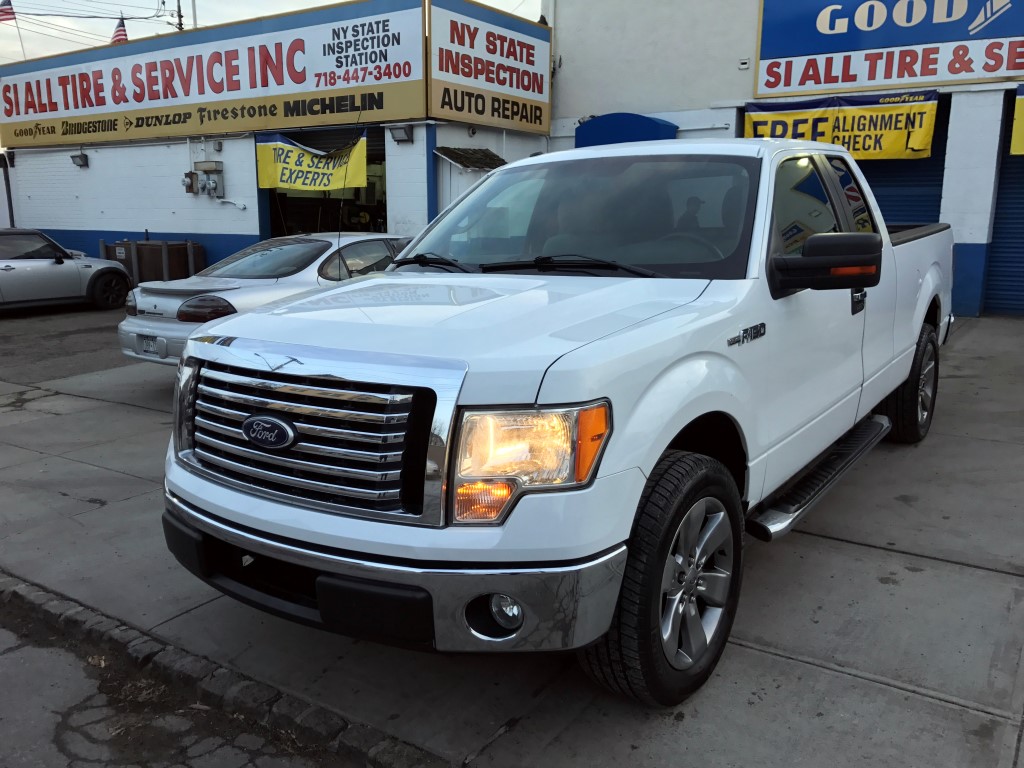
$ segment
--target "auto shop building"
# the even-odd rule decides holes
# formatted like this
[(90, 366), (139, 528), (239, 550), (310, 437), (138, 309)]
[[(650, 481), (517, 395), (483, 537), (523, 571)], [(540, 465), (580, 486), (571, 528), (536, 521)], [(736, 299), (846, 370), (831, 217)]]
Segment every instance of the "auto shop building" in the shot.
[[(99, 240), (196, 240), (212, 262), (262, 238), (301, 231), (378, 229), (412, 235), (487, 168), (545, 149), (550, 122), (550, 28), (464, 0), (365, 0), (90, 49), (0, 67), (0, 142), (9, 165), (14, 225), (42, 229), (63, 245), (96, 255)], [(485, 158), (464, 168), (458, 161), (464, 157)]]

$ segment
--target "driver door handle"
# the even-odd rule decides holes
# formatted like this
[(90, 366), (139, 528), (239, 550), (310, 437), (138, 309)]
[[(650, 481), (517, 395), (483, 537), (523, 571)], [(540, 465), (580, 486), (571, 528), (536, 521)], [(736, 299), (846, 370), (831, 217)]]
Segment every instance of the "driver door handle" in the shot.
[(851, 289), (851, 314), (854, 315), (858, 314), (864, 310), (866, 305), (867, 290), (862, 288), (863, 289)]
[(0, 268), (0, 270), (7, 272), (12, 271), (16, 269), (14, 266), (8, 265), (3, 266), (5, 267)]

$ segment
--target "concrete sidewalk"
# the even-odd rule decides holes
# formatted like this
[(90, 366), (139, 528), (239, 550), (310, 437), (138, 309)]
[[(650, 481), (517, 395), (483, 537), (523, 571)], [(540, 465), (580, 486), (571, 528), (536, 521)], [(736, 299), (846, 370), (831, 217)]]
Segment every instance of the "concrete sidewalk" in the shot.
[(1019, 395), (1024, 369), (1018, 341), (1024, 321), (988, 319), (961, 324), (943, 356), (943, 375), (932, 434), (919, 447), (880, 446), (816, 509), (799, 532), (771, 545), (751, 543), (747, 551), (744, 594), (733, 640), (715, 676), (697, 696), (674, 710), (650, 710), (604, 694), (584, 679), (570, 655), (494, 657), (424, 654), (350, 640), (279, 620), (220, 596), (180, 568), (164, 548), (160, 523), (162, 462), (169, 429), (172, 368), (134, 365), (25, 386), (0, 384), (0, 568), (85, 603), (171, 642), (440, 755), (453, 763), (486, 766), (562, 765), (925, 766), (1024, 768), (1018, 757), (1024, 702), (1020, 664), (1024, 638), (1024, 515), (1024, 414)]

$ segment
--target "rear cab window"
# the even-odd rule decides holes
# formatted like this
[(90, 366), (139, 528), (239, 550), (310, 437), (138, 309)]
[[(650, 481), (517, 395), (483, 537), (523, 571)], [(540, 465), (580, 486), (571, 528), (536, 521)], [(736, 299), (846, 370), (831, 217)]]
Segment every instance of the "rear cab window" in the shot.
[(856, 232), (867, 233), (878, 233), (878, 228), (863, 192), (846, 161), (839, 157), (825, 157), (825, 168), (832, 174), (837, 185), (842, 190), (845, 203), (849, 210)]

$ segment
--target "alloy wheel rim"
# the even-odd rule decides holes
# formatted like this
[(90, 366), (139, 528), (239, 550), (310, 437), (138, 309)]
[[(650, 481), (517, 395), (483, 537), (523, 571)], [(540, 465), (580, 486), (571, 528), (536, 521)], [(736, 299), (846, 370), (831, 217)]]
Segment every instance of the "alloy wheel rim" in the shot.
[(937, 369), (934, 348), (929, 343), (922, 358), (921, 371), (919, 379), (918, 414), (917, 412), (919, 426), (924, 426), (928, 421), (933, 409), (937, 380)]
[(724, 505), (712, 496), (697, 501), (685, 514), (672, 540), (663, 570), (660, 633), (663, 650), (670, 665), (679, 670), (688, 670), (703, 657), (723, 622), (731, 583), (734, 541), (731, 526)]

